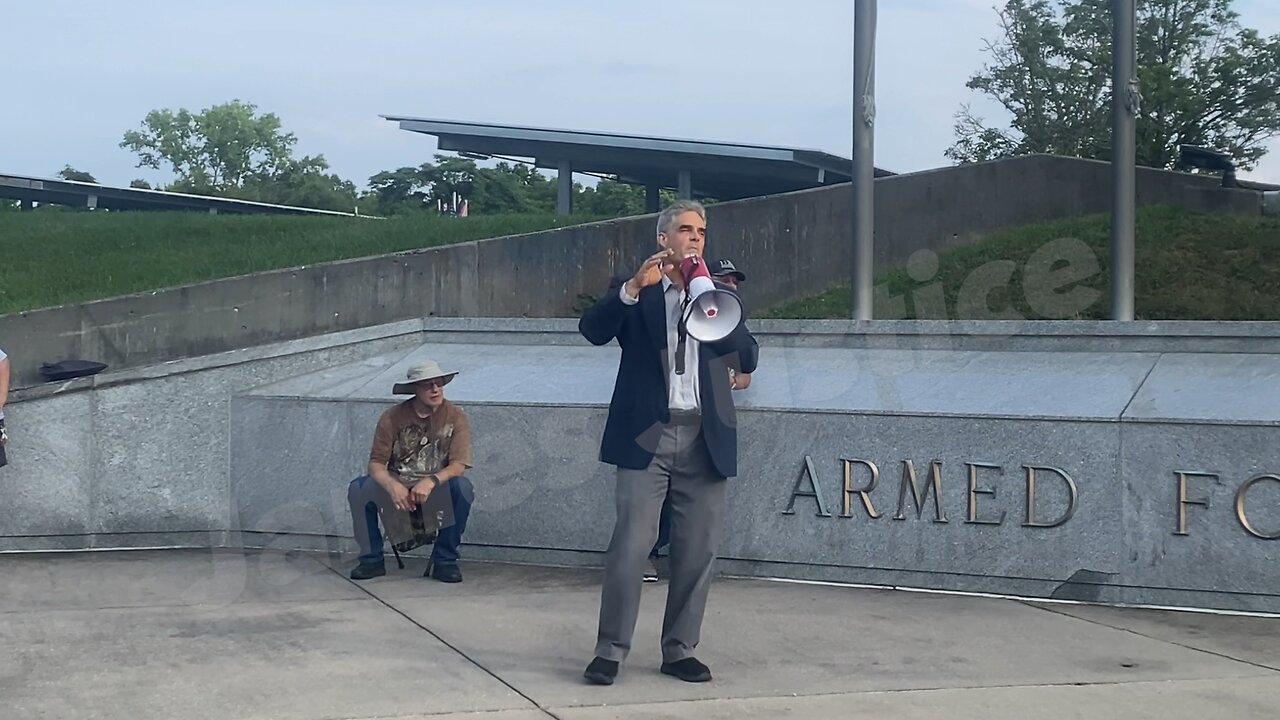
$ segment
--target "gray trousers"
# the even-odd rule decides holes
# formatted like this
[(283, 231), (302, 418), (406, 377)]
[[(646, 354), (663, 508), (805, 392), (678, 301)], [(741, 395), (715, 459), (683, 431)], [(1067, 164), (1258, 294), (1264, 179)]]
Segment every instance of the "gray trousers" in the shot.
[(690, 420), (674, 419), (672, 424), (658, 426), (646, 440), (656, 443), (656, 453), (648, 468), (641, 470), (618, 468), (616, 491), (616, 522), (607, 554), (601, 601), (596, 656), (621, 663), (630, 651), (639, 609), (645, 562), (657, 538), (659, 517), (664, 499), (670, 494), (671, 527), (670, 574), (661, 641), (663, 662), (675, 662), (691, 656), (698, 644), (724, 517), (726, 480), (715, 472), (696, 418)]

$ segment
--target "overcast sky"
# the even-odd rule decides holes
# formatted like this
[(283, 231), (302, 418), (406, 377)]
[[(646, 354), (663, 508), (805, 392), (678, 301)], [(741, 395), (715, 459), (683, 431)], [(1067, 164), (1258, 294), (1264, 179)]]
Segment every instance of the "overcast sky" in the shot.
[[(297, 137), (300, 153), (323, 153), (336, 172), (362, 186), (377, 171), (424, 162), (435, 150), (433, 138), (401, 131), (380, 113), (791, 146), (851, 155), (852, 0), (535, 0), (366, 0), (219, 0), (215, 2), (42, 0), (6, 4), (0, 18), (0, 42), (7, 70), (0, 98), (0, 171), (52, 177), (65, 163), (90, 172), (107, 184), (124, 184), (133, 178), (168, 181), (168, 173), (137, 169), (133, 155), (117, 144), (154, 107), (200, 109), (238, 97), (277, 114)], [(953, 114), (966, 100), (992, 115), (996, 111), (963, 86), (983, 61), (983, 39), (997, 36), (995, 0), (882, 0), (880, 10), (877, 74), (876, 166), (903, 173), (949, 164), (942, 152), (952, 143)], [(1280, 1), (1236, 0), (1243, 22), (1268, 34), (1280, 32)], [(1272, 141), (1272, 152), (1249, 178), (1280, 183), (1280, 141)]]

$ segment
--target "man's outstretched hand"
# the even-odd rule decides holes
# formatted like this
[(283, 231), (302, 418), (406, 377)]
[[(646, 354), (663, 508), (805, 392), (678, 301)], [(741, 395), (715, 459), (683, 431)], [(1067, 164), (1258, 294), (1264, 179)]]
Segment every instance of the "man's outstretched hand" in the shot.
[(661, 282), (662, 276), (674, 270), (677, 265), (671, 260), (675, 252), (670, 249), (663, 249), (648, 258), (631, 279), (627, 281), (626, 291), (630, 297), (638, 297), (640, 291), (644, 288)]

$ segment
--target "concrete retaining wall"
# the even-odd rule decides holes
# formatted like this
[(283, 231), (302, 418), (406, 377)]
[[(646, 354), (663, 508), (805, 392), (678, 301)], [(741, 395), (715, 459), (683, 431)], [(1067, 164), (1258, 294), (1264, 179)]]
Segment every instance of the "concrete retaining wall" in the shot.
[[(743, 475), (732, 480), (722, 566), (726, 572), (1089, 600), (1280, 611), (1280, 582), (1273, 571), (1280, 541), (1262, 538), (1280, 530), (1280, 402), (1280, 323), (964, 323), (757, 322), (763, 357), (751, 389), (738, 395)], [(425, 355), (466, 369), (449, 391), (470, 412), (476, 433), (476, 501), (465, 557), (597, 565), (612, 522), (611, 469), (595, 461), (618, 349), (589, 347), (570, 321), (429, 320), (111, 375), (20, 393), (9, 412), (14, 463), (0, 472), (0, 548), (13, 550), (179, 544), (351, 550), (345, 484), (363, 468), (374, 420), (393, 401), (388, 389), (408, 364)], [(909, 460), (925, 499), (919, 511), (903, 479)], [(930, 470), (939, 467), (939, 503), (931, 499)], [(1028, 467), (1037, 473), (1033, 498), (1027, 491)], [(879, 482), (870, 489), (872, 462)]]
[(226, 545), (231, 519), (229, 421), (231, 396), (249, 387), (364, 358), (417, 348), (422, 342), (422, 322), (418, 321), (181, 361), (42, 386), (13, 393), (6, 408), (9, 466), (0, 469), (0, 551), (179, 545), (201, 547)]
[[(337, 262), (205, 283), (169, 290), (0, 317), (0, 343), (13, 357), (14, 379), (19, 387), (38, 383), (40, 363), (70, 357), (98, 360), (122, 369), (420, 317), (568, 317), (580, 293), (599, 295), (615, 270), (631, 271), (653, 248), (654, 216), (642, 217), (371, 258)], [(940, 250), (1001, 228), (1081, 214), (1105, 212), (1109, 209), (1109, 164), (1043, 155), (877, 179), (877, 263), (893, 265), (922, 248)], [(801, 295), (848, 277), (851, 230), (849, 185), (714, 205), (709, 215), (711, 254), (729, 256), (750, 273), (749, 312)], [(1260, 193), (1219, 189), (1211, 178), (1144, 169), (1138, 175), (1138, 203), (1169, 203), (1197, 210), (1259, 213)]]

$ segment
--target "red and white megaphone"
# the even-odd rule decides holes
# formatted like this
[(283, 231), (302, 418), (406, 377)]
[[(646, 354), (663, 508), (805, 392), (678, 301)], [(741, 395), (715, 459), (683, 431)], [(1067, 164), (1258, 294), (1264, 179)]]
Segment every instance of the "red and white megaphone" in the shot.
[(690, 298), (683, 319), (688, 335), (700, 342), (715, 342), (729, 335), (740, 322), (743, 316), (741, 302), (735, 294), (716, 287), (704, 260), (700, 256), (692, 255), (685, 258), (679, 266)]

